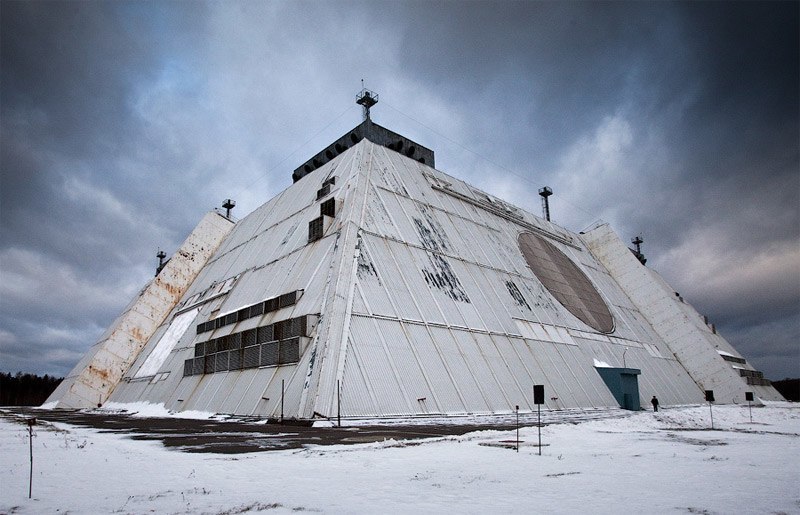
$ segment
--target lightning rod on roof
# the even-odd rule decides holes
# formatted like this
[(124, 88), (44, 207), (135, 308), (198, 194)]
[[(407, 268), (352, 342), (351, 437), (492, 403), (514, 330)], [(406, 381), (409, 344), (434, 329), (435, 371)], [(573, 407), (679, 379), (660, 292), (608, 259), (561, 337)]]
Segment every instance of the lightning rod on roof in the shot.
[(356, 103), (363, 106), (363, 116), (364, 120), (370, 120), (370, 108), (378, 103), (378, 94), (365, 88), (364, 85), (364, 81), (362, 78), (362, 89), (359, 93), (356, 98)]

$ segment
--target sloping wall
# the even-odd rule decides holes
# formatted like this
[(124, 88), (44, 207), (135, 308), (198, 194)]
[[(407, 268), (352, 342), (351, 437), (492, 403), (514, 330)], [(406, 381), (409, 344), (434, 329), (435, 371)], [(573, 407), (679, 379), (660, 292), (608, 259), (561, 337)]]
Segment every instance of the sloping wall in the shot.
[(156, 277), (150, 281), (64, 380), (48, 399), (46, 404), (56, 403), (55, 408), (85, 408), (98, 406), (106, 401), (132, 363), (159, 326), (188, 289), (192, 282), (233, 226), (233, 222), (215, 212), (209, 212), (200, 222)]
[[(763, 400), (784, 400), (772, 386), (748, 384), (739, 370), (754, 370), (746, 361), (723, 337), (712, 330), (697, 311), (677, 294), (655, 271), (642, 265), (606, 223), (586, 233), (583, 237), (592, 251), (606, 266), (616, 281), (620, 285), (702, 390), (714, 390), (716, 402), (727, 403), (745, 403), (745, 392), (750, 391)], [(732, 363), (724, 359), (727, 354), (742, 362)]]

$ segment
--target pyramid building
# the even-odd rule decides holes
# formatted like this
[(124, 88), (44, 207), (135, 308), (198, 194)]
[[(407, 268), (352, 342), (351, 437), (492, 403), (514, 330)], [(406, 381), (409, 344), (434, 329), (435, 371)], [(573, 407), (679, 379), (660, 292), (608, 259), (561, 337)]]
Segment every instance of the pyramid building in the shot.
[(606, 224), (577, 234), (494, 197), (434, 168), (434, 152), (367, 119), (293, 172), (294, 184), (237, 222), (218, 210), (208, 213), (154, 279), (136, 297), (51, 396), (47, 404), (59, 408), (95, 407), (110, 402), (155, 402), (175, 411), (191, 410), (275, 418), (377, 417), (507, 413), (515, 409), (535, 410), (533, 385), (544, 385), (544, 405), (551, 409), (620, 407), (639, 410), (654, 394), (665, 405), (701, 403), (710, 389), (718, 403), (745, 403), (750, 392), (757, 401), (783, 399), (768, 381), (654, 271), (646, 267)]

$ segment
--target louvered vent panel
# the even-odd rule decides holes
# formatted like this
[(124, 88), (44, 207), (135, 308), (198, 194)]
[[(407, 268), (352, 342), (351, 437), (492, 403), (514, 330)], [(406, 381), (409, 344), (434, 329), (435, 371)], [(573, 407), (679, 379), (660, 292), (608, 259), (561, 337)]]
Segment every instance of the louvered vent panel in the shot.
[(243, 360), (243, 368), (255, 368), (259, 366), (259, 357), (260, 345), (249, 347), (244, 348)]
[(291, 338), (293, 339), (283, 340), (280, 343), (279, 364), (284, 364), (295, 363), (299, 361), (299, 338)]
[(261, 366), (273, 366), (278, 364), (279, 350), (279, 342), (271, 342), (261, 345), (261, 358), (260, 362)]
[(229, 351), (229, 370), (238, 370), (242, 368), (242, 352), (243, 351), (240, 349)]
[(228, 370), (229, 354), (228, 352), (220, 352), (214, 355), (215, 359), (214, 372), (220, 372)]
[(257, 339), (258, 329), (251, 329), (243, 333), (242, 342), (242, 347), (248, 347), (257, 344)]
[(317, 192), (317, 200), (319, 200), (323, 198), (329, 194), (330, 192), (330, 184), (325, 183)]
[(315, 241), (322, 238), (323, 234), (323, 229), (324, 225), (323, 223), (324, 217), (321, 216), (309, 222), (308, 242)]
[(257, 329), (257, 343), (263, 343), (274, 340), (274, 325), (268, 325), (266, 326), (262, 326)]
[(330, 198), (322, 203), (320, 206), (320, 215), (323, 216), (335, 217), (335, 211), (336, 203), (335, 205), (336, 199), (334, 198)]

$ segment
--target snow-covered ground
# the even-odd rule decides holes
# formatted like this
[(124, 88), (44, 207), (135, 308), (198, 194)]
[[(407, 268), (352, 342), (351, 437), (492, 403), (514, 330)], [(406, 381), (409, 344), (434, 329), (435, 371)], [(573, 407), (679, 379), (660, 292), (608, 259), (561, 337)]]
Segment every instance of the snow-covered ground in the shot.
[(159, 442), (133, 440), (124, 435), (67, 425), (35, 426), (33, 444), (34, 460), (33, 499), (28, 499), (29, 446), (27, 426), (0, 419), (0, 513), (211, 513), (215, 514), (315, 512), (332, 513), (800, 513), (800, 404), (774, 403), (754, 410), (751, 424), (746, 406), (714, 406), (713, 411), (715, 430), (711, 431), (708, 406), (667, 409), (658, 413), (644, 412), (628, 417), (544, 426), (542, 456), (538, 455), (536, 427), (521, 429), (519, 451), (494, 445), (503, 440), (514, 440), (515, 432), (486, 431), (432, 440), (324, 447), (234, 455), (184, 453), (163, 448)]

